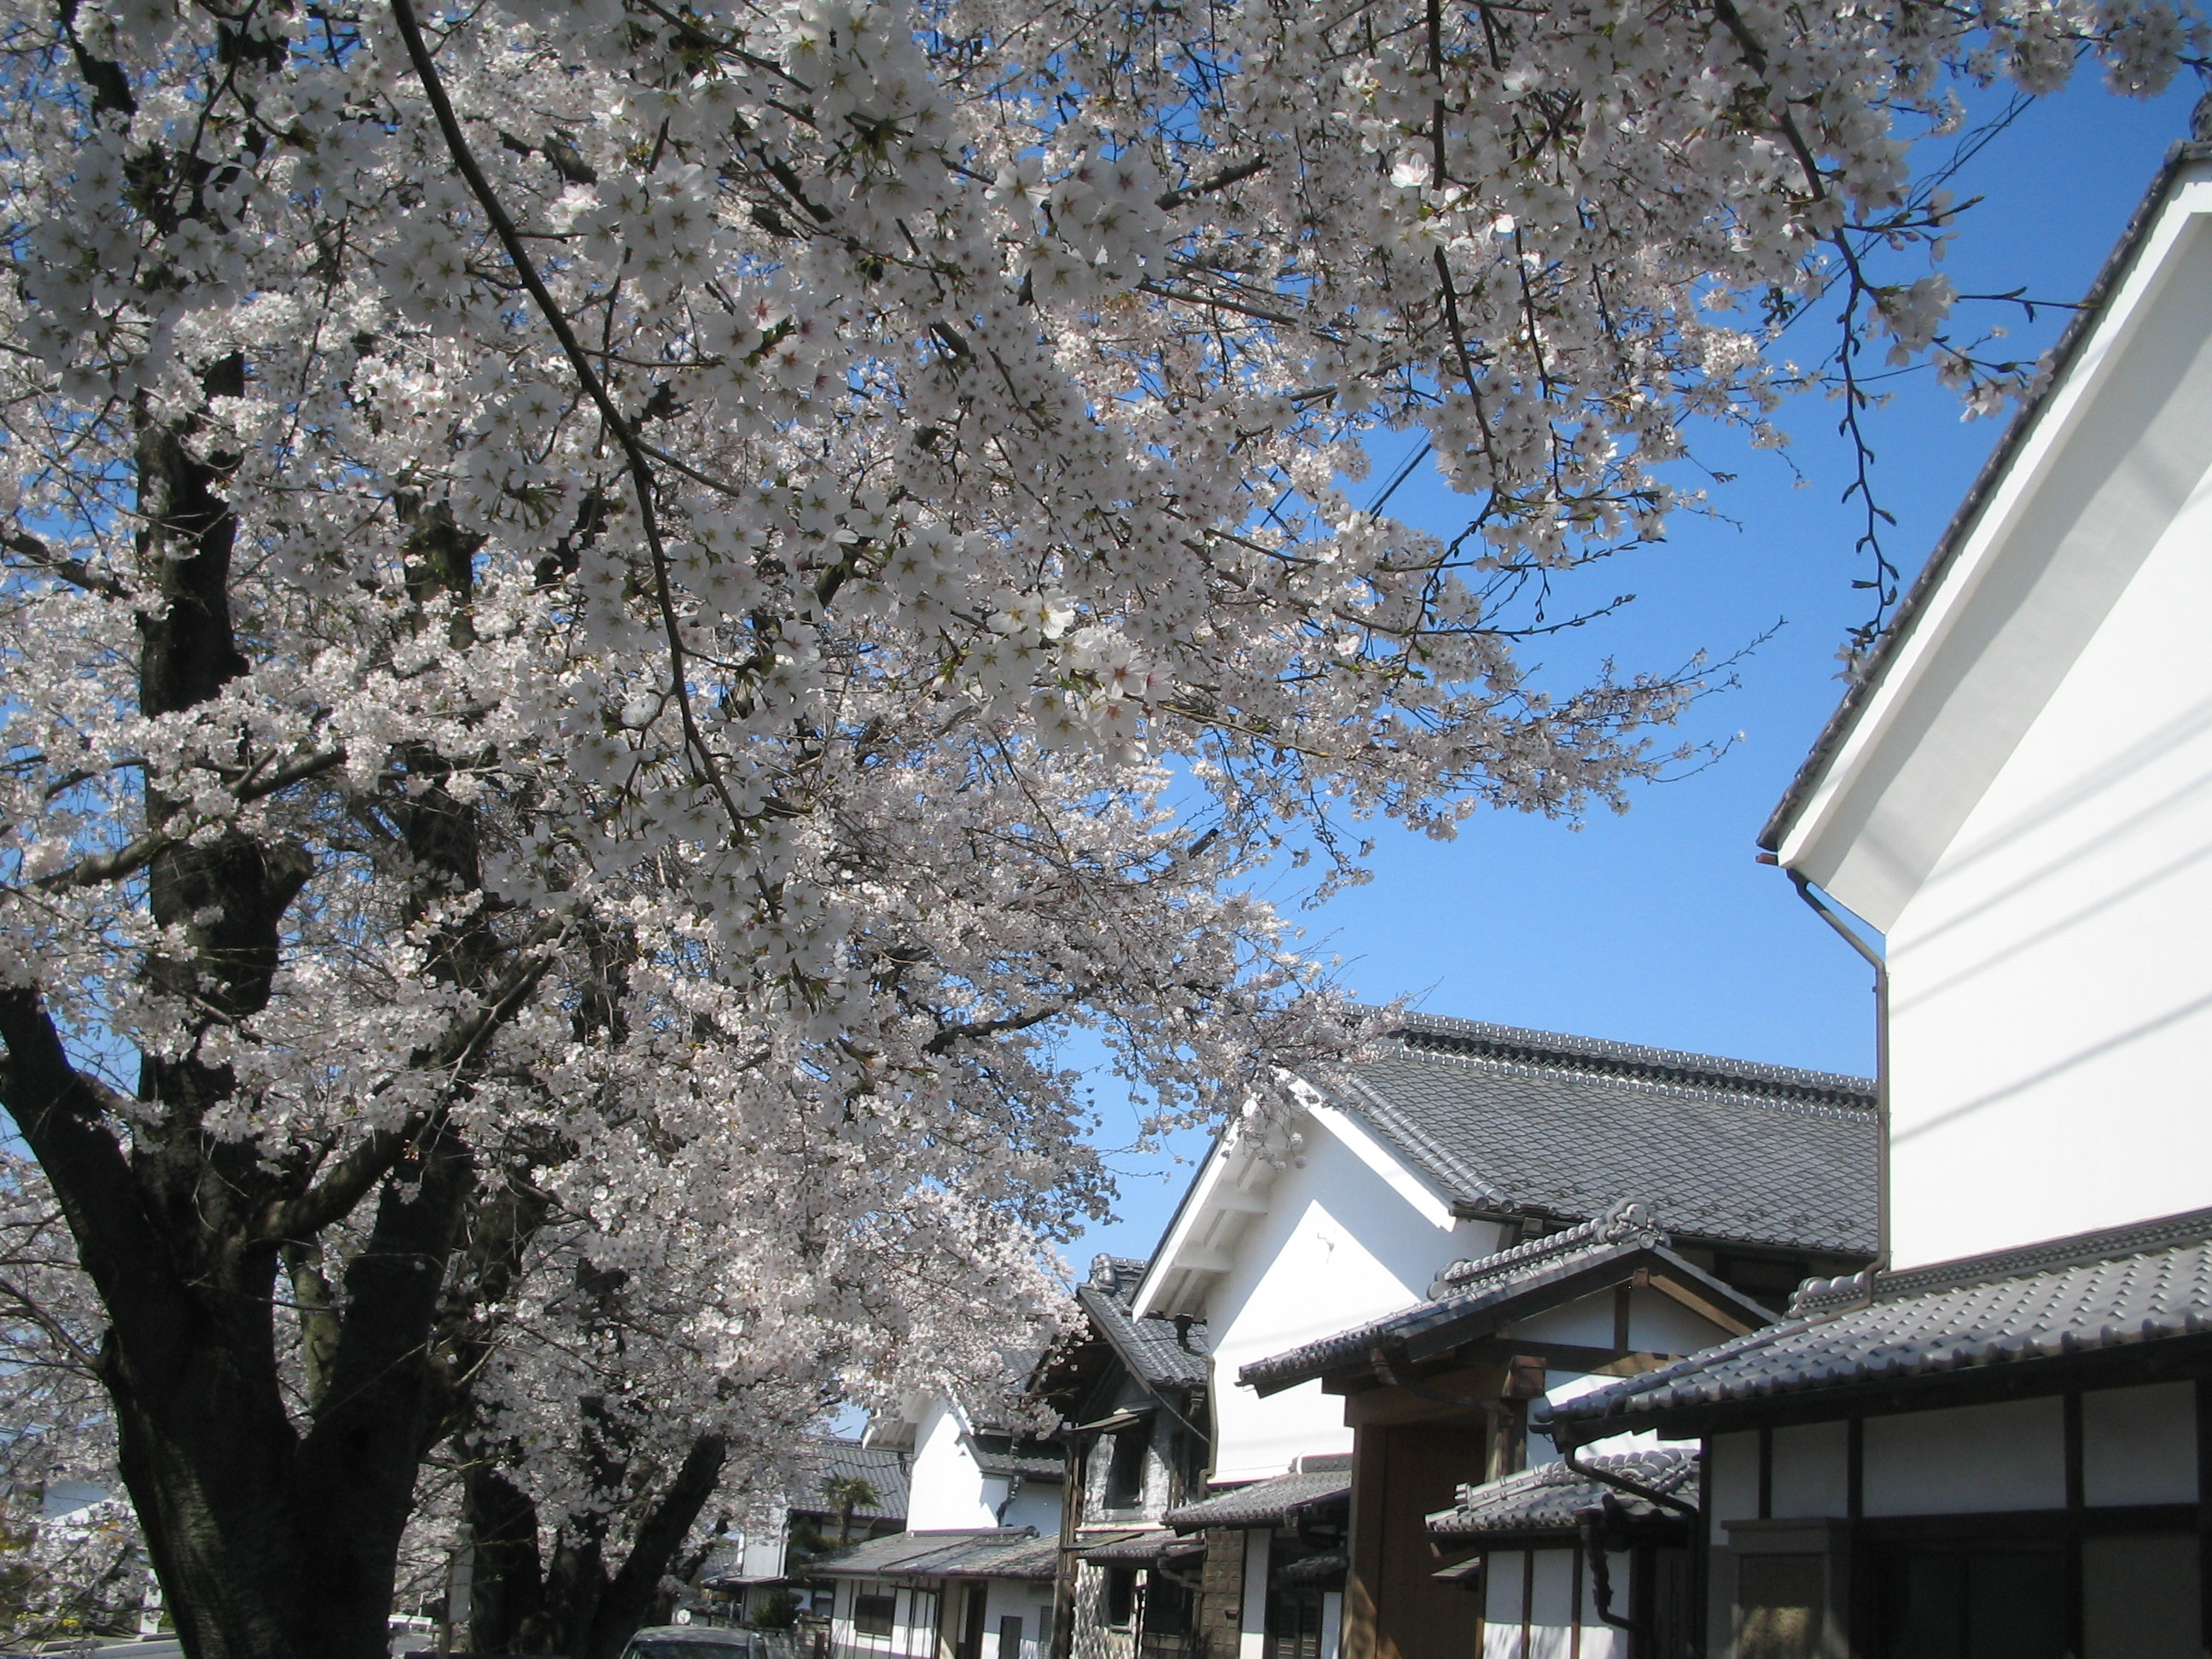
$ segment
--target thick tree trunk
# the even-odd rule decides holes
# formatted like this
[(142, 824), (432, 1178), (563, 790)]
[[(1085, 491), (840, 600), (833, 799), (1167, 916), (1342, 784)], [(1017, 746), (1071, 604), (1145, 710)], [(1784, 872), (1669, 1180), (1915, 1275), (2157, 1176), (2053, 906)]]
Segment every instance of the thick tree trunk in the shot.
[[(168, 1041), (142, 1065), (138, 1103), (122, 1102), (70, 1063), (53, 1020), (33, 989), (0, 989), (0, 1097), (50, 1179), (111, 1320), (100, 1364), (116, 1409), (120, 1466), (185, 1650), (194, 1659), (383, 1659), (398, 1550), (422, 1456), (442, 1428), (449, 1388), (434, 1359), (445, 1285), (477, 1181), (471, 1154), (437, 1113), (363, 1145), (331, 1169), (283, 1167), (266, 1149), (221, 1137), (211, 1121), (236, 1104), (231, 1067), (202, 1057), (202, 1042), (265, 1008), (278, 962), (283, 918), (313, 871), (305, 850), (234, 834), (161, 848), (146, 868), (149, 904), (166, 942), (143, 966), (149, 989), (174, 1012)], [(160, 603), (141, 613), (140, 702), (147, 714), (188, 714), (249, 670), (232, 629), (230, 582), (236, 520), (222, 495), (234, 458), (194, 453), (198, 425), (143, 416), (138, 453), (142, 570)], [(413, 867), (423, 872), (420, 908), (477, 884), (475, 823), (443, 788), (445, 768), (430, 754), (409, 757), (428, 778), (396, 807)], [(281, 1382), (274, 1299), (278, 1267), (320, 1291), (319, 1235), (374, 1198), (370, 1236), (343, 1271), (343, 1296), (300, 1298), (312, 1395), (307, 1421), (295, 1423)], [(472, 919), (443, 938), (434, 970), (450, 982), (481, 991), (498, 966), (488, 926)], [(467, 586), (467, 553), (434, 521), (417, 548), (421, 592)], [(236, 395), (246, 370), (234, 356), (206, 371), (208, 396)], [(157, 836), (178, 816), (179, 805), (149, 787), (145, 827)], [(465, 1067), (436, 1060), (465, 1087)]]

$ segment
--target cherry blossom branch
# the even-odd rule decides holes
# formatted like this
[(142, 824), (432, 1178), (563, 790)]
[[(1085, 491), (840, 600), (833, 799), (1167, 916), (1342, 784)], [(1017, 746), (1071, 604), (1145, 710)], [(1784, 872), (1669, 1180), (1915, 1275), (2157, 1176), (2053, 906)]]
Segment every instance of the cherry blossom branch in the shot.
[(747, 820), (739, 811), (699, 726), (690, 696), (686, 665), (688, 653), (676, 612), (667, 559), (659, 530), (650, 459), (632, 423), (615, 403), (531, 258), (518, 228), (497, 197), (469, 144), (420, 28), (411, 0), (392, 0), (391, 9), (408, 53), (453, 161), (494, 229), (516, 271), (552, 331), (584, 389), (623, 450), (639, 499), (640, 519), (654, 574), (655, 597), (670, 657), (672, 690), (686, 743), (709, 787), (727, 813), (733, 830), (741, 831)]

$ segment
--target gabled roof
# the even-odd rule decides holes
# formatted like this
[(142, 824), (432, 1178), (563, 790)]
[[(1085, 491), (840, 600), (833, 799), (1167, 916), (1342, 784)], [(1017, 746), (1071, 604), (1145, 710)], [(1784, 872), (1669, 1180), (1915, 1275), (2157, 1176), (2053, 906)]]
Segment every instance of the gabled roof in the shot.
[[(1666, 1513), (1649, 1501), (1580, 1474), (1562, 1462), (1521, 1471), (1493, 1482), (1461, 1486), (1455, 1505), (1427, 1516), (1429, 1533), (1447, 1548), (1527, 1535), (1573, 1532), (1580, 1512), (1603, 1503), (1607, 1493), (1613, 1492), (1615, 1512), (1632, 1521), (1658, 1519)], [(1660, 1448), (1589, 1458), (1586, 1464), (1695, 1506), (1698, 1500), (1698, 1465), (1695, 1449)], [(1445, 1570), (1446, 1574), (1463, 1573), (1462, 1567)]]
[(2212, 159), (2212, 143), (2176, 143), (2051, 354), (2049, 368), (2014, 417), (1867, 657), (1758, 836), (1759, 848), (1778, 852), (1851, 735), (1862, 715), (1946, 580), (2000, 483), (2020, 459), (2021, 450), (2081, 356), (2086, 342), (2105, 319), (2109, 303), (2144, 251), (2147, 236), (2178, 179), (2190, 165)]
[(1215, 1527), (1243, 1528), (1285, 1525), (1295, 1511), (1341, 1504), (1348, 1501), (1352, 1476), (1348, 1469), (1291, 1474), (1255, 1482), (1169, 1511), (1164, 1518), (1170, 1526), (1184, 1531)]
[(1638, 1261), (1655, 1261), (1698, 1290), (1704, 1299), (1750, 1327), (1765, 1322), (1767, 1311), (1668, 1249), (1649, 1206), (1630, 1200), (1613, 1206), (1602, 1216), (1550, 1237), (1453, 1266), (1440, 1275), (1431, 1300), (1241, 1368), (1238, 1380), (1266, 1395), (1364, 1360), (1378, 1347), (1400, 1362), (1416, 1364), (1449, 1352), (1514, 1321), (1580, 1297), (1625, 1277)]
[(864, 1542), (836, 1556), (810, 1565), (809, 1572), (849, 1577), (967, 1577), (1050, 1580), (1056, 1574), (1058, 1540), (1040, 1537), (1033, 1527), (1015, 1528), (905, 1532)]
[(1733, 1405), (1781, 1398), (1817, 1404), (1819, 1395), (1988, 1368), (2027, 1368), (2154, 1343), (2212, 1346), (2212, 1208), (1913, 1269), (1814, 1283), (1798, 1294), (1789, 1321), (1553, 1408), (1561, 1440), (1583, 1444), (1631, 1427), (1692, 1433)]
[(1209, 1377), (1206, 1328), (1203, 1321), (1187, 1322), (1180, 1334), (1176, 1324), (1163, 1318), (1133, 1318), (1131, 1302), (1147, 1267), (1145, 1261), (1101, 1255), (1094, 1259), (1088, 1281), (1076, 1288), (1076, 1297), (1099, 1335), (1138, 1378), (1152, 1388), (1199, 1389), (1206, 1385)]
[(827, 1515), (835, 1513), (823, 1489), (823, 1482), (838, 1478), (862, 1480), (877, 1495), (877, 1502), (855, 1505), (852, 1512), (854, 1521), (902, 1521), (906, 1514), (909, 1489), (907, 1455), (892, 1447), (869, 1447), (857, 1441), (824, 1436), (811, 1440), (807, 1464), (812, 1472), (792, 1498), (789, 1508), (803, 1512)]
[(1329, 1102), (1358, 1114), (1403, 1153), (1464, 1214), (1583, 1218), (1595, 1215), (1627, 1194), (1646, 1195), (1677, 1237), (1867, 1255), (1877, 1248), (1875, 1208), (1878, 1129), (1869, 1079), (1425, 1015), (1407, 1015), (1367, 1059), (1308, 1073)]

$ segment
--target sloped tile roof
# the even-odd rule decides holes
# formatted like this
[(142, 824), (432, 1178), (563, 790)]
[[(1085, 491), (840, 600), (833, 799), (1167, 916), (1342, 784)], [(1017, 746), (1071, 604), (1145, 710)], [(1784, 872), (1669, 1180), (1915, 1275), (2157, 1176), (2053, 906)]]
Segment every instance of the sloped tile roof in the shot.
[(1189, 1540), (1170, 1531), (1158, 1528), (1121, 1535), (1081, 1550), (1081, 1559), (1088, 1564), (1105, 1565), (1149, 1565), (1171, 1556), (1202, 1554), (1206, 1547), (1202, 1540)]
[(1647, 1195), (1676, 1237), (1868, 1255), (1876, 1248), (1875, 1187), (1878, 1132), (1869, 1079), (1425, 1015), (1407, 1015), (1366, 1059), (1305, 1073), (1332, 1103), (1355, 1112), (1403, 1152), (1455, 1203), (1478, 1212), (1589, 1218), (1627, 1194)]
[(1293, 1510), (1348, 1499), (1352, 1480), (1349, 1469), (1291, 1474), (1259, 1481), (1169, 1511), (1165, 1518), (1170, 1525), (1183, 1531), (1212, 1527), (1252, 1527), (1282, 1524)]
[(824, 1481), (840, 1478), (863, 1480), (878, 1496), (876, 1504), (856, 1505), (852, 1512), (855, 1521), (903, 1521), (908, 1500), (909, 1486), (907, 1455), (895, 1448), (866, 1446), (856, 1441), (825, 1436), (811, 1440), (807, 1462), (813, 1472), (792, 1500), (791, 1508), (807, 1513), (834, 1514), (823, 1489)]
[(1667, 1248), (1648, 1205), (1625, 1200), (1600, 1217), (1552, 1236), (1449, 1267), (1440, 1277), (1432, 1299), (1240, 1368), (1239, 1382), (1271, 1393), (1363, 1358), (1378, 1345), (1412, 1362), (1431, 1357), (1542, 1308), (1589, 1291), (1580, 1280), (1604, 1278), (1638, 1256), (1657, 1257), (1674, 1273), (1698, 1284), (1709, 1297), (1737, 1310), (1747, 1324), (1764, 1323), (1768, 1313)]
[[(1525, 1470), (1487, 1484), (1461, 1486), (1456, 1506), (1428, 1516), (1428, 1530), (1437, 1538), (1461, 1542), (1492, 1535), (1573, 1530), (1577, 1513), (1601, 1502), (1607, 1492), (1614, 1492), (1620, 1508), (1633, 1518), (1651, 1517), (1662, 1513), (1653, 1504), (1581, 1475), (1562, 1462)], [(1589, 1464), (1693, 1505), (1698, 1501), (1698, 1462), (1694, 1449), (1664, 1448), (1584, 1459)]]
[(1204, 1322), (1188, 1323), (1187, 1346), (1172, 1322), (1160, 1319), (1133, 1319), (1130, 1314), (1133, 1299), (1148, 1263), (1142, 1261), (1103, 1255), (1094, 1258), (1089, 1279), (1077, 1288), (1076, 1297), (1101, 1336), (1141, 1380), (1155, 1387), (1199, 1388), (1208, 1382), (1207, 1344)]
[(975, 1577), (1050, 1580), (1055, 1575), (1058, 1550), (1057, 1538), (1040, 1537), (1034, 1528), (969, 1531), (905, 1532), (864, 1542), (836, 1556), (813, 1564), (809, 1571), (842, 1577)]
[(2015, 1365), (2136, 1345), (2212, 1337), (2212, 1208), (2124, 1227), (2070, 1236), (2032, 1246), (1903, 1271), (1812, 1283), (1792, 1301), (1796, 1318), (1555, 1407), (1550, 1417), (1577, 1443), (1605, 1437), (1624, 1418), (1642, 1427), (1730, 1402), (1955, 1372), (1967, 1368)]
[(1026, 1480), (1060, 1482), (1065, 1477), (1065, 1459), (1060, 1455), (1022, 1453), (975, 1447), (975, 1461), (980, 1472), (988, 1476), (1018, 1475)]

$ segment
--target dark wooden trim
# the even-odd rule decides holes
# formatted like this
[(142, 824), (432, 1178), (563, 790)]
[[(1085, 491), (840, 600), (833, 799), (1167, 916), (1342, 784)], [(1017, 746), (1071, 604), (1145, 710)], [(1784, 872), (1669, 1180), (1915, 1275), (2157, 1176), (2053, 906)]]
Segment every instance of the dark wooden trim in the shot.
[(1535, 1552), (1532, 1549), (1522, 1553), (1522, 1613), (1520, 1651), (1525, 1656), (1530, 1649)]
[(1848, 1517), (1855, 1522), (1863, 1516), (1864, 1508), (1864, 1419), (1855, 1416), (1848, 1420), (1846, 1431), (1846, 1507)]
[(2078, 1390), (2063, 1395), (2062, 1414), (2065, 1503), (2069, 1523), (2064, 1547), (2063, 1599), (2063, 1614), (2068, 1653), (2077, 1655), (2085, 1652), (2081, 1563), (2082, 1516), (2086, 1511), (2082, 1430), (2082, 1396)]
[(1758, 1431), (1758, 1455), (1756, 1516), (1760, 1520), (1772, 1519), (1773, 1431), (1771, 1426), (1762, 1426)]
[(2199, 1538), (2199, 1559), (2202, 1647), (2208, 1656), (2212, 1656), (2212, 1379), (2199, 1377), (2196, 1388), (2196, 1427), (2198, 1498), (2197, 1519)]
[(2155, 1504), (2102, 1508), (1954, 1513), (1942, 1515), (1865, 1517), (1855, 1523), (1855, 1537), (1874, 1543), (1945, 1538), (2057, 1541), (2070, 1537), (2119, 1535), (2158, 1531), (2191, 1531), (2197, 1526), (2198, 1506), (2191, 1504)]

